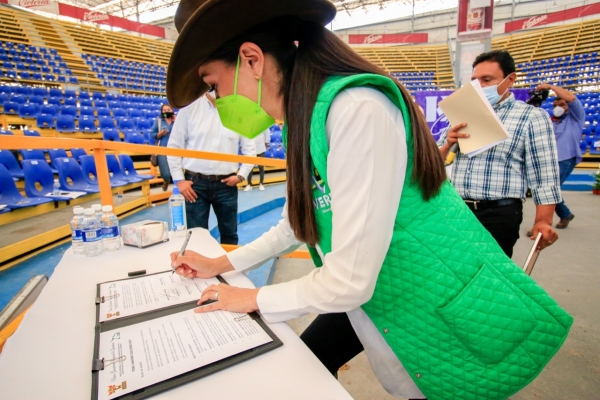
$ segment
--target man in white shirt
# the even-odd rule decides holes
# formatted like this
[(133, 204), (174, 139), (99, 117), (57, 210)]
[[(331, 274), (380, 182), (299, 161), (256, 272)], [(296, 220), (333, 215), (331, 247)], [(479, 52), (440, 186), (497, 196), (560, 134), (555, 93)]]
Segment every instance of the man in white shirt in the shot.
[[(257, 157), (265, 157), (266, 149), (269, 144), (271, 139), (270, 129), (267, 129), (259, 135), (254, 139), (254, 143), (256, 148)], [(259, 183), (259, 190), (265, 190), (263, 185), (264, 183), (264, 166), (258, 164), (260, 178)], [(247, 181), (247, 185), (243, 191), (252, 191), (252, 181), (253, 171), (251, 170), (248, 176)]]
[[(239, 163), (169, 156), (168, 162), (173, 180), (186, 200), (186, 215), (188, 228), (201, 227), (208, 229), (208, 221), (211, 204), (216, 215), (222, 244), (238, 244), (237, 225), (237, 203), (238, 195), (237, 184), (246, 179), (254, 165), (242, 164), (238, 171)], [(211, 94), (208, 93), (191, 104), (180, 110), (167, 146), (173, 148), (232, 154), (237, 154), (241, 144), (243, 155), (256, 156), (256, 150), (253, 140), (247, 139), (224, 127), (221, 122)]]

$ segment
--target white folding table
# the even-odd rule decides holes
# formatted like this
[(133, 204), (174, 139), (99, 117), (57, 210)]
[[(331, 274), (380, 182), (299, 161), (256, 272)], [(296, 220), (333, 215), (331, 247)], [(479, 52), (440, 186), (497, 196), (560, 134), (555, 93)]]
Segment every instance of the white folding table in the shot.
[[(92, 376), (91, 372), (96, 318), (95, 296), (97, 283), (126, 278), (128, 272), (145, 269), (149, 273), (164, 271), (170, 268), (169, 252), (180, 251), (183, 239), (175, 238), (168, 242), (145, 249), (125, 247), (118, 251), (91, 258), (73, 255), (71, 248), (65, 254), (49, 281), (13, 336), (8, 340), (0, 356), (0, 398), (14, 400), (41, 400), (90, 399)], [(217, 400), (242, 399), (351, 399), (351, 397), (309, 350), (286, 323), (268, 324), (285, 345), (263, 355), (153, 397), (158, 400), (169, 399), (185, 400), (199, 398)], [(211, 257), (222, 255), (224, 251), (205, 229), (195, 229), (187, 248)], [(232, 272), (222, 275), (232, 286), (253, 287), (251, 282), (243, 273)]]

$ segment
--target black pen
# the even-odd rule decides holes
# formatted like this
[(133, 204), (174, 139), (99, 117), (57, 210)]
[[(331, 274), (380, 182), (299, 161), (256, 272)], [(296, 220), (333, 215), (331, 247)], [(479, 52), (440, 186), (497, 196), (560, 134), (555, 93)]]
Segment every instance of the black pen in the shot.
[[(189, 240), (193, 231), (189, 230), (186, 235), (185, 239), (180, 251), (179, 256), (183, 256), (186, 250)], [(172, 267), (173, 269), (172, 275), (176, 271), (176, 267)]]

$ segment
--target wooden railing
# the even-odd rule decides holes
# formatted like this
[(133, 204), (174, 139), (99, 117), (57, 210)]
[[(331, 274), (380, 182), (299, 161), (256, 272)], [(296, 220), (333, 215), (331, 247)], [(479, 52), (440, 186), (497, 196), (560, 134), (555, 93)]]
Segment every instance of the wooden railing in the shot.
[[(17, 136), (1, 136), (0, 141), (0, 150), (37, 149), (64, 149), (81, 148), (92, 149), (95, 162), (102, 205), (113, 205), (113, 199), (108, 168), (106, 160), (106, 150), (118, 152), (123, 151), (140, 154), (153, 154), (213, 160), (217, 161), (243, 163), (283, 168), (287, 167), (285, 160), (246, 156), (191, 150), (176, 149), (164, 147), (98, 140), (53, 138)], [(296, 258), (309, 258), (308, 252), (304, 250), (298, 250), (285, 257)], [(228, 252), (238, 247), (237, 246), (223, 245)]]

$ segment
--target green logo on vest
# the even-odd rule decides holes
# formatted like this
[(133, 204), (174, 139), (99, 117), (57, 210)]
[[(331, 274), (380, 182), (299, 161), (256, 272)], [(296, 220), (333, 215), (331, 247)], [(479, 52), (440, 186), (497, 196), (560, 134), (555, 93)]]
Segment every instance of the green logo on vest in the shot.
[(315, 168), (312, 178), (313, 183), (312, 187), (313, 191), (313, 204), (316, 210), (320, 211), (322, 213), (326, 213), (331, 211), (331, 199), (329, 190), (326, 184), (320, 176), (317, 170)]

